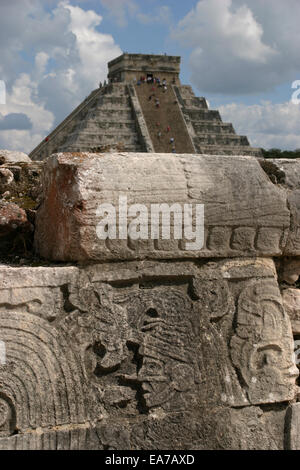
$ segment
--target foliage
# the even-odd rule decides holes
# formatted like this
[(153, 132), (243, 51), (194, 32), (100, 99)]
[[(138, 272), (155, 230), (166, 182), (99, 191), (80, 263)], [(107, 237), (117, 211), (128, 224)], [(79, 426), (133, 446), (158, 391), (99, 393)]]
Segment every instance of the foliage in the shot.
[(283, 150), (275, 148), (273, 148), (269, 150), (262, 149), (262, 154), (264, 158), (274, 158), (289, 159), (293, 159), (300, 158), (300, 149), (292, 150)]

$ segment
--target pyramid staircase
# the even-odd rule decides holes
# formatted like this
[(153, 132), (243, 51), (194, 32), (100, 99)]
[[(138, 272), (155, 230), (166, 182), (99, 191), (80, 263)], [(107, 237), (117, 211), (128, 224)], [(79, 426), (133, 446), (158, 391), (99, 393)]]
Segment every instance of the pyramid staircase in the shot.
[[(155, 152), (160, 153), (170, 153), (173, 147), (176, 153), (195, 153), (195, 149), (192, 141), (189, 135), (185, 121), (173, 90), (172, 86), (167, 86), (167, 90), (163, 92), (163, 87), (150, 83), (144, 83), (135, 87), (135, 89)], [(156, 106), (155, 99), (159, 99), (159, 107)], [(169, 142), (172, 137), (174, 139), (174, 143)], [(168, 132), (167, 128), (171, 129)]]

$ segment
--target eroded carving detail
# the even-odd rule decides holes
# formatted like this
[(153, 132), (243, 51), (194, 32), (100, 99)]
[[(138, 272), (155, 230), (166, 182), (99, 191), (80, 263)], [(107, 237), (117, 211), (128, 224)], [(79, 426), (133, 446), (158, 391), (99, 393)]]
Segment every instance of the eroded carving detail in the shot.
[(206, 311), (208, 315), (211, 319), (217, 319), (222, 317), (234, 309), (234, 304), (232, 296), (229, 290), (228, 283), (222, 279), (206, 280), (208, 279), (193, 279), (193, 294), (195, 298), (201, 301), (201, 309)]
[(16, 424), (15, 421), (15, 410), (13, 405), (11, 401), (5, 395), (1, 394), (0, 395), (0, 437), (7, 436), (8, 436), (14, 433)]
[(295, 395), (295, 379), (299, 374), (294, 362), (291, 326), (287, 316), (283, 309), (281, 296), (276, 281), (268, 280), (250, 281), (239, 295), (236, 332), (231, 342), (231, 355), (233, 362), (239, 371), (245, 383), (250, 402), (254, 404), (278, 402), (291, 400)]
[(7, 397), (6, 401), (12, 410), (12, 402), (16, 410), (16, 426), (21, 432), (40, 426), (49, 427), (74, 423), (83, 423), (87, 418), (87, 412), (84, 400), (84, 389), (85, 385), (82, 375), (80, 364), (74, 353), (70, 342), (46, 321), (34, 315), (0, 311), (1, 336), (5, 342), (7, 357), (6, 364), (0, 367), (0, 399), (2, 396), (2, 414), (7, 412), (3, 400), (3, 396)]

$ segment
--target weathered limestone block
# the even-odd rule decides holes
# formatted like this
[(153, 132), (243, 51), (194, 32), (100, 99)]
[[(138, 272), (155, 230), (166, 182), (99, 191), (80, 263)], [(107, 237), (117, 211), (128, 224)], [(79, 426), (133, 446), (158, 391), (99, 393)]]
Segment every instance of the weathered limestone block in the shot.
[(68, 310), (68, 289), (71, 282), (76, 284), (76, 280), (78, 276), (78, 271), (76, 267), (54, 268), (43, 267), (29, 268), (24, 267), (16, 268), (0, 265), (1, 276), (0, 279), (0, 312), (4, 312), (8, 309), (18, 313), (26, 312), (30, 314), (39, 316), (50, 322), (54, 321), (59, 314), (61, 314), (64, 309)]
[[(207, 257), (280, 256), (285, 250), (291, 234), (290, 219), (286, 192), (272, 183), (255, 158), (250, 157), (226, 156), (122, 153), (112, 154), (65, 153), (53, 155), (46, 163), (44, 178), (44, 200), (38, 212), (35, 242), (38, 253), (48, 259), (66, 261), (85, 261), (192, 258)], [(176, 210), (183, 214), (184, 204), (204, 204), (205, 246), (197, 249), (187, 248), (187, 237), (175, 237), (171, 230), (171, 239), (151, 239), (149, 226), (147, 238), (141, 240), (129, 236), (125, 239), (98, 239), (96, 228), (102, 218), (96, 213), (101, 204), (113, 204), (116, 209), (117, 221), (117, 237), (121, 228), (127, 233), (128, 226), (124, 221), (119, 224), (119, 197), (126, 197), (128, 206), (140, 203), (147, 208), (150, 223), (151, 204), (179, 204)], [(180, 221), (171, 218), (171, 225), (183, 226)], [(135, 216), (128, 217), (128, 224)], [(293, 244), (297, 243), (293, 232)], [(192, 225), (195, 230), (195, 217)]]
[(276, 449), (283, 449), (286, 405), (297, 393), (295, 382), (298, 372), (293, 359), (293, 344), (291, 327), (288, 316), (284, 311), (273, 260), (244, 258), (203, 263), (187, 261), (172, 262), (156, 260), (111, 263), (81, 267), (57, 267), (15, 268), (0, 266), (0, 339), (2, 347), (0, 358), (0, 449)]
[(13, 268), (0, 266), (0, 337), (5, 353), (1, 358), (0, 367), (0, 405), (0, 430), (2, 436), (16, 435), (6, 442), (0, 444), (0, 448), (14, 448), (17, 439), (22, 441), (24, 448), (33, 446), (36, 438), (40, 439), (43, 429), (59, 428), (68, 425), (84, 425), (87, 421), (87, 405), (84, 398), (85, 394), (83, 372), (76, 355), (70, 344), (70, 338), (53, 326), (57, 315), (64, 313), (64, 290), (71, 278), (75, 280), (72, 267), (59, 269), (53, 268)]

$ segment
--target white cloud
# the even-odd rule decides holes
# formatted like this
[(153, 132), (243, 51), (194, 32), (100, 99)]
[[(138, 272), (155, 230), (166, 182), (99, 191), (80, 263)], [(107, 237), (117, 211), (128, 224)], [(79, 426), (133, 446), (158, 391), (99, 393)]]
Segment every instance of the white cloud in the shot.
[(115, 44), (112, 35), (100, 33), (97, 29), (102, 21), (102, 17), (92, 10), (86, 11), (77, 6), (72, 6), (67, 0), (60, 3), (53, 12), (54, 19), (66, 15), (67, 21), (64, 27), (64, 33), (69, 39), (67, 44), (55, 45), (49, 53), (50, 57), (56, 59), (52, 70), (39, 81), (38, 92), (39, 98), (44, 101), (47, 108), (55, 114), (57, 124), (84, 98), (102, 81), (107, 77), (107, 62), (122, 53), (121, 48)]
[(143, 24), (149, 24), (158, 23), (171, 24), (171, 9), (169, 6), (163, 5), (153, 8), (153, 14), (145, 14), (141, 9), (141, 3), (134, 0), (100, 0), (101, 5), (106, 9), (111, 17), (113, 17), (116, 22), (119, 26), (124, 27), (128, 25), (128, 20), (131, 18), (136, 18), (136, 20)]
[(137, 20), (142, 23), (145, 24), (160, 23), (171, 24), (171, 20), (172, 16), (170, 7), (162, 5), (155, 10), (154, 14), (145, 14), (140, 12), (136, 14)]
[(299, 57), (296, 46), (300, 39), (300, 29), (297, 24), (300, 14), (300, 1), (289, 0), (285, 2), (274, 0), (200, 0), (194, 8), (181, 20), (173, 31), (172, 36), (182, 44), (191, 48), (190, 60), (191, 78), (196, 87), (204, 92), (237, 94), (263, 92), (271, 89), (284, 81), (294, 80), (299, 67)]
[(10, 129), (19, 130), (27, 130), (32, 128), (32, 124), (28, 116), (23, 113), (11, 113), (4, 116), (3, 117), (0, 113), (0, 130), (12, 130)]
[[(262, 26), (258, 24), (251, 11), (246, 5), (233, 9), (232, 0), (202, 0), (197, 3), (196, 8), (191, 11), (179, 24), (179, 30), (177, 34), (184, 42), (197, 48), (206, 40), (208, 46), (210, 39), (215, 38), (214, 44), (212, 46), (216, 51), (225, 50), (232, 56), (238, 59), (248, 60), (258, 62), (266, 62), (275, 52), (272, 48), (262, 42), (263, 31)], [(220, 43), (220, 37), (226, 42)]]
[(28, 74), (20, 74), (13, 86), (11, 92), (7, 94), (6, 105), (0, 107), (3, 116), (7, 116), (13, 113), (21, 113), (27, 116), (32, 123), (32, 127), (30, 131), (22, 130), (8, 130), (0, 132), (0, 147), (10, 149), (20, 150), (28, 152), (34, 148), (45, 136), (54, 123), (54, 114), (44, 108), (43, 103), (37, 104), (34, 100), (37, 90), (37, 85)]
[[(0, 41), (1, 66), (0, 72), (7, 85), (7, 104), (0, 107), (0, 113), (4, 116), (14, 113), (27, 115), (32, 123), (32, 129), (27, 131), (0, 131), (0, 147), (12, 148), (29, 152), (48, 134), (55, 124), (57, 124), (83, 100), (107, 75), (107, 62), (121, 53), (121, 49), (115, 43), (111, 35), (101, 33), (98, 29), (103, 17), (91, 10), (86, 11), (77, 6), (72, 6), (69, 1), (59, 2), (50, 14), (37, 0), (22, 0), (22, 9), (19, 8), (19, 3), (12, 0), (9, 5), (0, 3)], [(32, 57), (28, 62), (24, 60), (24, 53)]]
[(120, 47), (115, 44), (112, 36), (107, 34), (102, 34), (95, 29), (102, 21), (102, 17), (93, 11), (84, 11), (79, 7), (75, 7), (67, 4), (66, 7), (70, 12), (71, 18), (69, 29), (76, 37), (76, 44), (80, 60), (79, 65), (74, 70), (78, 84), (82, 85), (83, 80), (92, 88), (98, 85), (100, 79), (106, 78), (107, 70), (107, 62), (118, 55), (122, 53)]
[(138, 9), (137, 3), (133, 0), (100, 0), (101, 5), (108, 10), (111, 16), (115, 19), (119, 26), (123, 27), (126, 26), (128, 21), (127, 18), (134, 15)]
[(232, 122), (237, 133), (241, 135), (247, 135), (252, 146), (258, 147), (262, 147), (266, 149), (273, 148), (278, 148), (292, 150), (300, 147), (300, 105), (296, 105), (290, 102), (276, 104), (269, 102), (263, 102), (259, 104), (248, 106), (244, 104), (233, 103), (219, 107), (223, 121)]
[(35, 60), (35, 64), (36, 70), (39, 75), (44, 75), (49, 58), (49, 55), (46, 53), (42, 51), (36, 54)]

